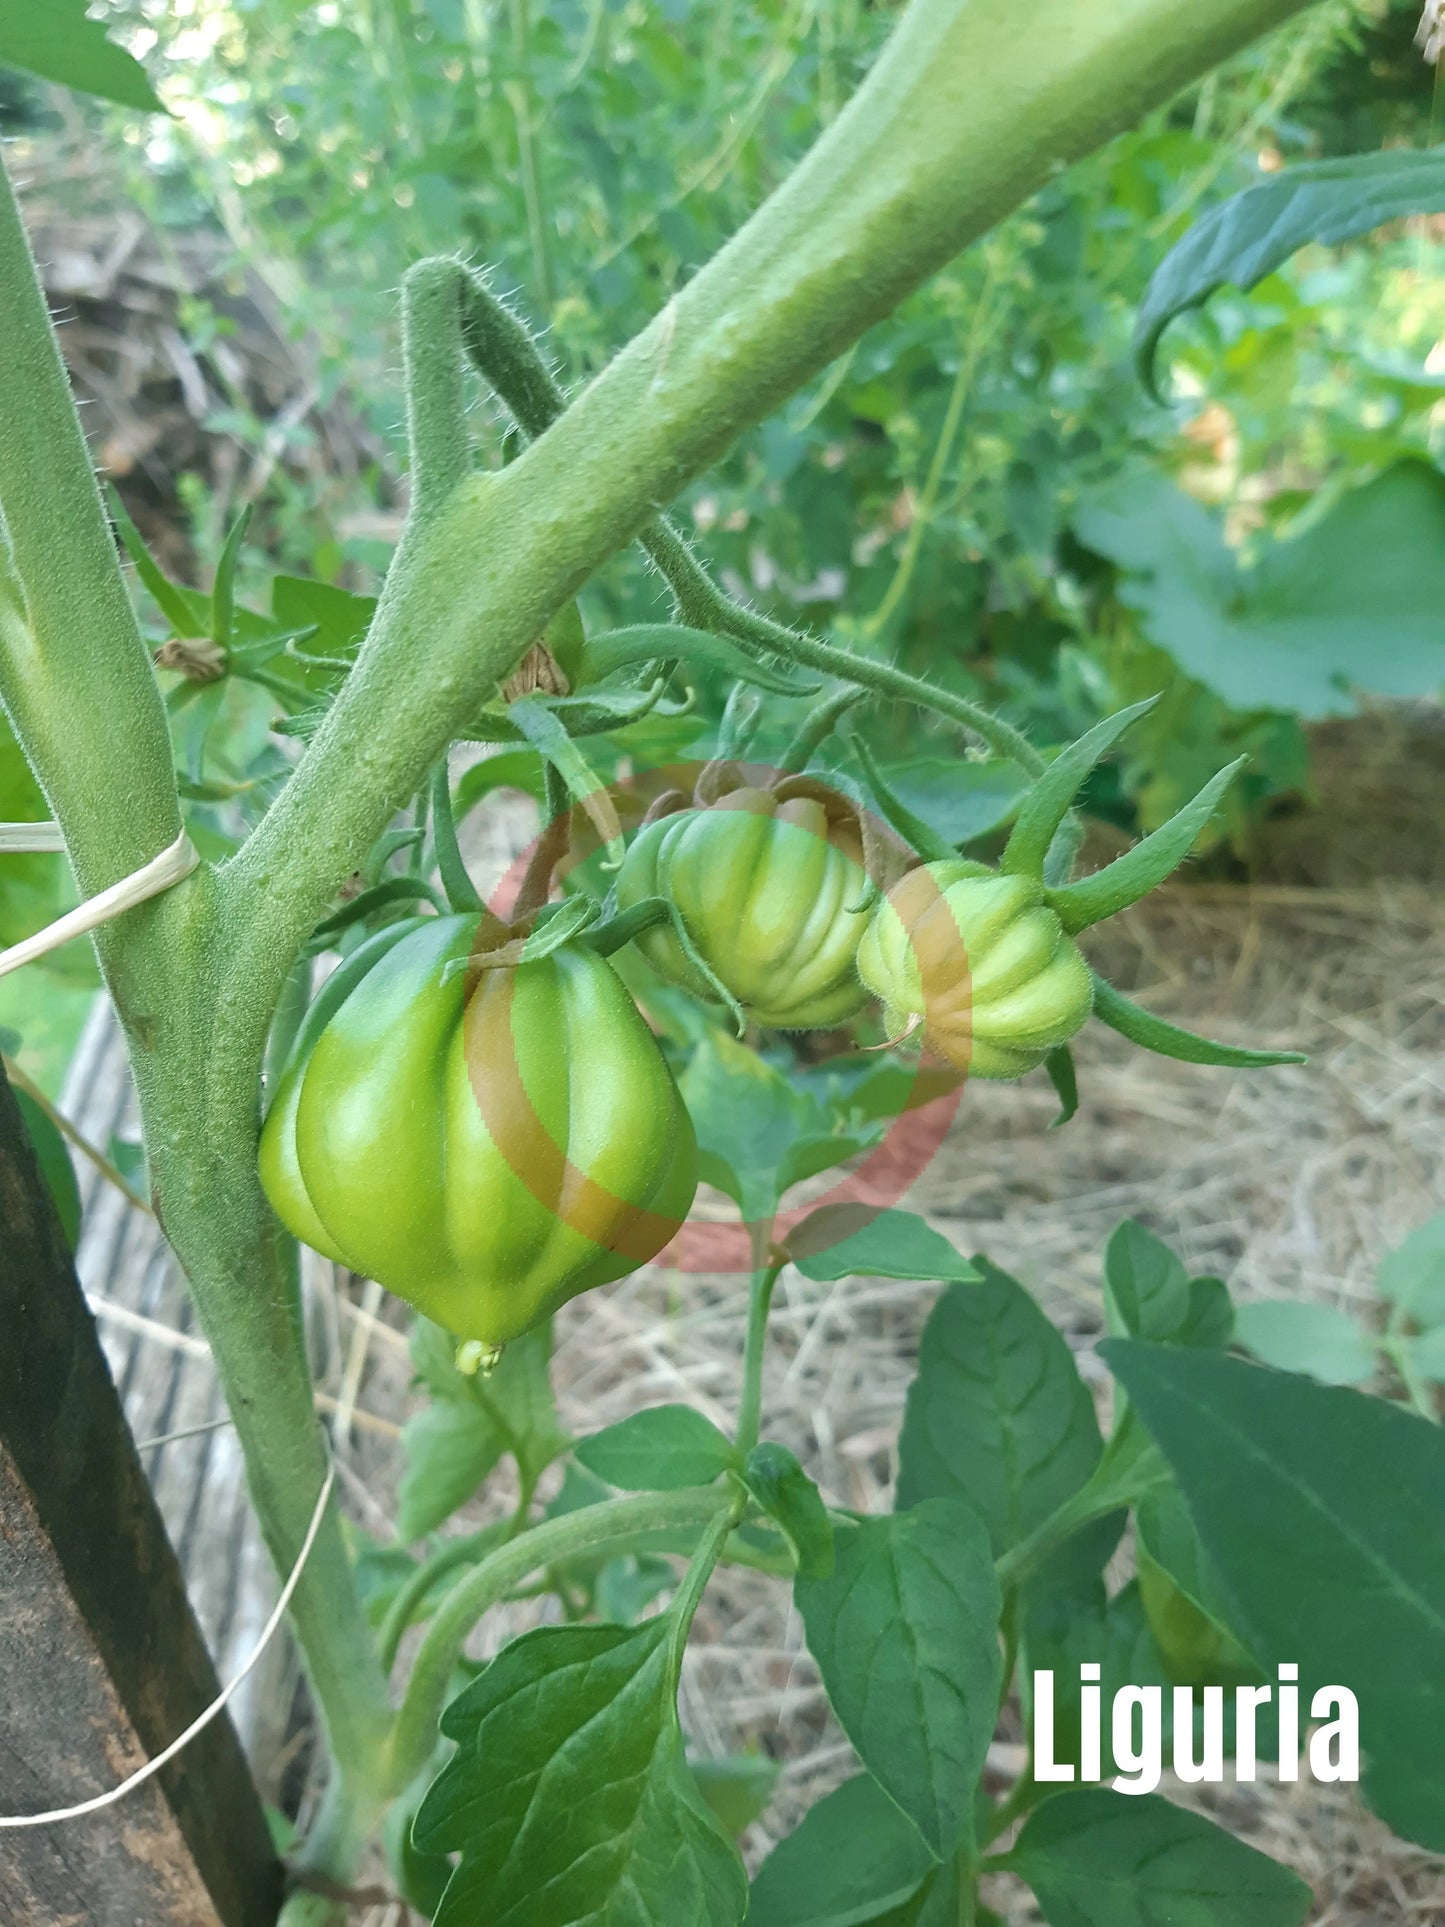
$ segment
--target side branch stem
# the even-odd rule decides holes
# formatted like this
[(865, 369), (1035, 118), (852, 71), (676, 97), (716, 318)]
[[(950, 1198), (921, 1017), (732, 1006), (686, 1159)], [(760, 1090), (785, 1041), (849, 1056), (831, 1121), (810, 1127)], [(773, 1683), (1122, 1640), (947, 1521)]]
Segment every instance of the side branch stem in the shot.
[(390, 1782), (398, 1790), (408, 1785), (429, 1759), (456, 1662), (476, 1622), (533, 1573), (582, 1552), (596, 1552), (609, 1544), (634, 1540), (642, 1532), (705, 1527), (729, 1501), (724, 1489), (714, 1485), (671, 1492), (641, 1494), (602, 1503), (541, 1523), (486, 1557), (445, 1599), (423, 1637), (398, 1717), (390, 1748)]

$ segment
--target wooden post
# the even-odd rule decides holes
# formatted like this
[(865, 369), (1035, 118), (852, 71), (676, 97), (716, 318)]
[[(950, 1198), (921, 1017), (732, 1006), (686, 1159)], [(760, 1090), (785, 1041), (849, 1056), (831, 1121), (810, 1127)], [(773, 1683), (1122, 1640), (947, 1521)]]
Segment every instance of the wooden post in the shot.
[[(61, 1231), (8, 1085), (0, 1071), (0, 1815), (71, 1806), (109, 1789), (163, 1748), (209, 1704), (220, 1689), (141, 1464)], [(166, 1770), (98, 1814), (41, 1828), (0, 1832), (0, 1921), (11, 1927), (273, 1927), (281, 1898), (282, 1874), (234, 1727), (223, 1713)]]

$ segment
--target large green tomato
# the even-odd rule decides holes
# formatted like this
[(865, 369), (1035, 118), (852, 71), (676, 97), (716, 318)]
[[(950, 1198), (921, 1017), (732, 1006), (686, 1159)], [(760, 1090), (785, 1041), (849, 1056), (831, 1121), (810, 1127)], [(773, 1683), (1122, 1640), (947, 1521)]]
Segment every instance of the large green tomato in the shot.
[(1029, 877), (982, 872), (982, 866), (963, 860), (928, 864), (908, 873), (881, 904), (859, 948), (858, 969), (863, 980), (883, 1001), (893, 1028), (923, 1025), (924, 1041), (942, 1058), (970, 1074), (987, 1079), (1012, 1079), (1025, 1074), (1082, 1027), (1092, 1009), (1092, 982), (1086, 962), (1044, 899), (1043, 884)]
[(696, 1144), (691, 1122), (661, 1051), (610, 964), (586, 947), (564, 946), (545, 958), (507, 968), (470, 968), (480, 919), (471, 915), (419, 919), (379, 934), (340, 966), (311, 1009), (266, 1120), (260, 1147), (261, 1180), (279, 1217), (298, 1238), (401, 1296), (460, 1338), (496, 1349), (581, 1292), (624, 1275), (661, 1251), (685, 1218), (696, 1187)]
[[(709, 805), (662, 818), (643, 829), (628, 850), (615, 884), (619, 908), (624, 911), (650, 897), (664, 897), (674, 905), (697, 953), (748, 1014), (766, 1028), (821, 1028), (840, 1024), (857, 1013), (868, 999), (855, 970), (858, 945), (867, 923), (869, 889), (855, 817), (832, 813), (817, 797), (742, 786)], [(716, 994), (670, 926), (660, 924), (636, 937), (637, 946), (662, 976), (704, 998)]]

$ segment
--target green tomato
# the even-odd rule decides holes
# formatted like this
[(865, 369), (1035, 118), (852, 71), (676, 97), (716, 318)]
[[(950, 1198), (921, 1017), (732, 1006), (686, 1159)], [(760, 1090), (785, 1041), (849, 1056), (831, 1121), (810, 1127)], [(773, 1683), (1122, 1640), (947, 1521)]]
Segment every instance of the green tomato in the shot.
[(518, 1337), (568, 1298), (629, 1273), (662, 1249), (686, 1218), (696, 1186), (696, 1142), (690, 1119), (659, 1047), (609, 963), (581, 946), (511, 968), (469, 969), (480, 919), (470, 915), (418, 919), (379, 934), (344, 963), (313, 1004), (266, 1120), (260, 1146), (261, 1180), (279, 1217), (300, 1240), (393, 1291), (457, 1336), (492, 1350)]
[(922, 1026), (926, 1045), (957, 1068), (984, 1079), (1015, 1079), (1042, 1062), (1048, 1051), (1070, 1039), (1086, 1021), (1092, 1008), (1092, 982), (1084, 958), (1044, 900), (1042, 883), (1028, 877), (996, 875), (966, 860), (928, 864), (908, 873), (879, 907), (858, 951), (859, 976), (884, 1002), (892, 1029)]
[[(624, 911), (649, 897), (664, 897), (674, 905), (697, 953), (748, 1014), (764, 1027), (791, 1030), (842, 1024), (865, 1006), (867, 995), (857, 978), (856, 958), (870, 892), (855, 821), (834, 817), (818, 798), (743, 787), (708, 806), (665, 817), (644, 828), (629, 848), (616, 882), (618, 905)], [(705, 999), (716, 994), (671, 927), (662, 924), (640, 934), (635, 943), (662, 976)]]

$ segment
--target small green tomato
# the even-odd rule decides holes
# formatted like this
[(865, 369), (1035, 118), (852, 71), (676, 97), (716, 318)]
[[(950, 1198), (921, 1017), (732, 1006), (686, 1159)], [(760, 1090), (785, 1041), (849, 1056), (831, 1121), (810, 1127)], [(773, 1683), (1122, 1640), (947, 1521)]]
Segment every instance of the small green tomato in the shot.
[(997, 875), (965, 860), (927, 864), (908, 873), (880, 904), (858, 951), (858, 969), (863, 982), (885, 1003), (891, 1028), (901, 1032), (922, 1027), (925, 1045), (956, 1068), (986, 1079), (1013, 1080), (1041, 1063), (1050, 1050), (1070, 1039), (1086, 1022), (1092, 1007), (1092, 983), (1085, 959), (1044, 900), (1043, 884), (1030, 877)]

